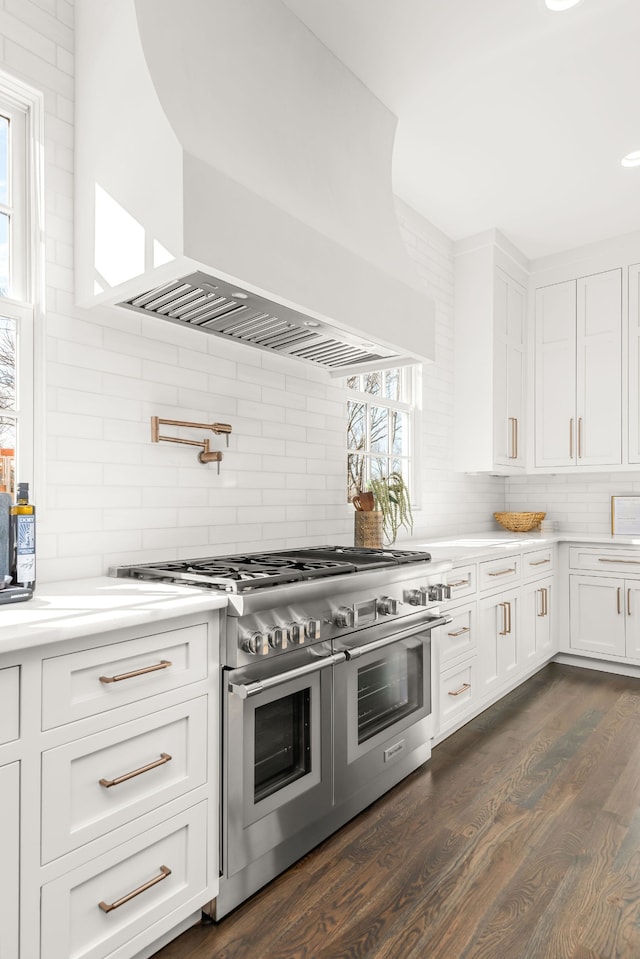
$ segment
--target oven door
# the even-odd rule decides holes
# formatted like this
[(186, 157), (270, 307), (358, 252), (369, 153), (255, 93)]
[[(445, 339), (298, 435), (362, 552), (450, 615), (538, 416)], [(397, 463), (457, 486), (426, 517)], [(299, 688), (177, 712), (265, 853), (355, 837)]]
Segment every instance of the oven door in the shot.
[(428, 759), (431, 751), (432, 726), (431, 713), (431, 629), (450, 621), (450, 617), (424, 614), (411, 625), (384, 624), (355, 633), (346, 644), (348, 660), (335, 668), (336, 731), (335, 740), (335, 804), (354, 803), (360, 808), (373, 800)]
[(316, 646), (288, 652), (286, 657), (276, 657), (274, 662), (261, 662), (243, 669), (223, 670), (223, 681), (225, 685), (223, 799), (223, 875), (228, 878), (300, 832), (310, 822), (330, 810), (332, 802), (332, 666), (346, 658), (344, 653), (332, 655), (329, 646)]

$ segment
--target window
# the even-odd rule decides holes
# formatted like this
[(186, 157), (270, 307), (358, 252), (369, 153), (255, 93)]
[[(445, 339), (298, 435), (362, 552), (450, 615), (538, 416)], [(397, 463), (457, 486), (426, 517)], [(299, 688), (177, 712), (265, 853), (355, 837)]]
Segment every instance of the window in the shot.
[(34, 418), (34, 314), (40, 288), (35, 238), (42, 235), (41, 152), (34, 147), (42, 142), (41, 117), (42, 96), (18, 80), (0, 72), (0, 491), (15, 494), (16, 480), (33, 484)]
[(349, 500), (359, 491), (365, 490), (370, 480), (389, 476), (393, 472), (401, 473), (410, 489), (415, 464), (412, 449), (412, 438), (416, 432), (416, 425), (419, 367), (407, 366), (349, 376), (347, 382), (348, 397), (347, 428), (348, 463), (347, 490)]

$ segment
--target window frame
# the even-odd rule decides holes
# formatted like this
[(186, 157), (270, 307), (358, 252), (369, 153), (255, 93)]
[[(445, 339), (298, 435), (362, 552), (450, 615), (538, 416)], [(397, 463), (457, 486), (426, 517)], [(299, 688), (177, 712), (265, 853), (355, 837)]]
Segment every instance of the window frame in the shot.
[(0, 113), (10, 119), (9, 157), (10, 181), (9, 207), (12, 219), (10, 234), (10, 296), (0, 296), (0, 314), (16, 322), (16, 408), (2, 415), (14, 418), (20, 433), (15, 452), (15, 482), (29, 482), (34, 498), (40, 494), (38, 483), (39, 466), (44, 460), (44, 434), (36, 445), (35, 426), (44, 427), (44, 393), (36, 389), (36, 384), (44, 381), (43, 337), (45, 232), (44, 225), (44, 99), (43, 93), (0, 69)]
[[(360, 452), (368, 459), (378, 456), (392, 461), (395, 457), (392, 453), (375, 453), (369, 447), (370, 440), (369, 429), (370, 417), (369, 408), (375, 406), (404, 413), (407, 417), (407, 453), (396, 457), (407, 461), (407, 472), (405, 478), (410, 494), (413, 508), (419, 508), (419, 467), (421, 424), (422, 370), (421, 364), (412, 364), (402, 365), (390, 363), (388, 367), (369, 371), (353, 371), (345, 380), (347, 399), (347, 430), (348, 428), (348, 402), (362, 403), (366, 409), (366, 433), (365, 448)], [(349, 377), (357, 375), (365, 375), (370, 372), (385, 372), (390, 369), (398, 369), (401, 377), (400, 400), (395, 400), (353, 388), (348, 385)], [(347, 458), (355, 452), (348, 447), (348, 433), (346, 434)], [(350, 501), (349, 489), (347, 485), (347, 500)], [(367, 482), (371, 476), (367, 475)]]

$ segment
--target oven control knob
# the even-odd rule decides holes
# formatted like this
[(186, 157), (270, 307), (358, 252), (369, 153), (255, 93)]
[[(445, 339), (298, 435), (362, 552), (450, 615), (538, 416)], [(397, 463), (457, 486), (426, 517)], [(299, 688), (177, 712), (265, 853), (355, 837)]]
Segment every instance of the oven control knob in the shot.
[(406, 599), (410, 605), (418, 606), (420, 605), (425, 606), (429, 601), (429, 592), (427, 587), (422, 587), (417, 589), (409, 590), (406, 595)]
[(340, 607), (337, 611), (334, 618), (335, 625), (339, 627), (346, 627), (353, 628), (355, 624), (355, 612), (353, 608), (349, 607)]
[(382, 615), (397, 615), (398, 611), (398, 601), (388, 596), (383, 596), (377, 600), (376, 604), (377, 612)]
[(293, 622), (293, 621), (286, 624), (286, 630), (288, 642), (292, 645), (296, 645), (303, 644), (305, 637), (304, 624), (299, 622)]
[(321, 626), (320, 620), (309, 618), (304, 621), (304, 635), (311, 640), (320, 640)]
[(252, 655), (262, 655), (265, 637), (260, 631), (254, 631), (243, 637), (240, 642), (240, 649)]
[(279, 649), (286, 648), (286, 635), (285, 631), (282, 627), (272, 626), (268, 632), (268, 644), (271, 649)]

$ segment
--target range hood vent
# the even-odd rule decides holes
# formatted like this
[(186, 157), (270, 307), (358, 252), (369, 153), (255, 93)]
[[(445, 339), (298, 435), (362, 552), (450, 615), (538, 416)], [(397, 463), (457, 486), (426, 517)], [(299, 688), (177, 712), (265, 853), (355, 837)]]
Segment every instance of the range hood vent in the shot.
[(359, 343), (357, 339), (322, 322), (306, 317), (290, 309), (203, 272), (196, 272), (119, 303), (121, 307), (157, 317), (218, 336), (244, 343), (333, 370), (362, 366), (399, 357), (393, 351), (367, 343)]

